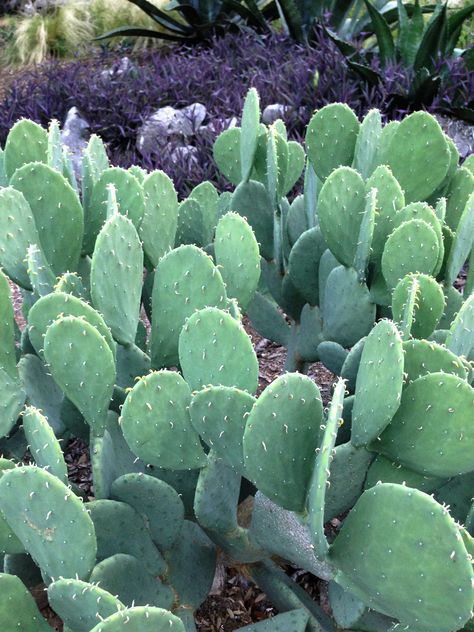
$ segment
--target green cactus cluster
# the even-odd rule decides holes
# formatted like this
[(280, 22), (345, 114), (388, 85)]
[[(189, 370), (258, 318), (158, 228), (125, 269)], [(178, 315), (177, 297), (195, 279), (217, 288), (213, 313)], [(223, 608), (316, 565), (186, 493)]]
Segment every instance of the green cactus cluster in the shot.
[[(349, 107), (336, 103), (316, 112), (307, 130), (306, 150), (288, 138), (281, 120), (268, 127), (260, 123), (258, 94), (251, 89), (245, 102), (241, 127), (227, 130), (215, 141), (215, 160), (236, 190), (222, 195), (207, 181), (181, 201), (165, 173), (110, 167), (103, 143), (94, 135), (83, 153), (82, 182), (76, 182), (55, 122), (48, 131), (25, 119), (12, 128), (0, 161), (0, 360), (0, 586), (0, 628), (6, 630), (49, 631), (29, 590), (41, 584), (68, 632), (149, 631), (196, 632), (194, 614), (211, 590), (219, 557), (232, 560), (264, 591), (280, 613), (275, 618), (242, 628), (251, 632), (396, 632), (452, 632), (473, 629), (474, 481), (474, 277), (471, 265), (462, 293), (453, 286), (466, 261), (474, 261), (474, 177), (434, 119), (422, 112), (383, 126), (378, 111), (371, 111), (360, 124)], [(242, 323), (245, 312), (260, 333), (288, 348), (287, 370), (257, 395), (259, 368), (256, 353)], [(86, 499), (68, 477), (63, 444), (76, 436), (90, 444), (94, 497)], [(282, 570), (281, 559), (326, 581), (329, 607), (324, 609)], [(319, 359), (339, 376), (326, 409), (317, 385), (304, 372), (306, 365)], [(20, 332), (14, 317), (11, 284), (21, 289), (26, 327)], [(289, 202), (287, 197), (304, 171), (304, 194)]]

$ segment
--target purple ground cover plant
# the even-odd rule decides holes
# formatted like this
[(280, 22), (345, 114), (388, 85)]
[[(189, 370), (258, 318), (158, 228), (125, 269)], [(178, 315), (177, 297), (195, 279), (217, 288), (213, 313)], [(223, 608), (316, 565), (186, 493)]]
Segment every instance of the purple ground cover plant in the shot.
[[(111, 160), (119, 165), (139, 164), (147, 169), (162, 168), (173, 178), (179, 191), (183, 194), (203, 179), (212, 179), (222, 188), (226, 185), (218, 176), (212, 160), (212, 145), (226, 118), (234, 116), (241, 111), (245, 94), (252, 85), (259, 91), (263, 109), (267, 104), (280, 103), (289, 107), (284, 117), (291, 137), (300, 140), (313, 110), (331, 102), (346, 102), (361, 116), (369, 109), (375, 107), (381, 110), (385, 118), (399, 118), (413, 107), (403, 97), (411, 80), (401, 66), (392, 66), (384, 71), (384, 81), (372, 87), (365, 83), (347, 67), (337, 47), (318, 29), (312, 47), (302, 46), (278, 34), (259, 36), (249, 30), (219, 38), (207, 46), (181, 47), (145, 54), (136, 59), (128, 72), (114, 72), (120, 65), (121, 57), (109, 53), (70, 62), (51, 61), (17, 76), (0, 105), (0, 144), (4, 143), (8, 131), (18, 118), (27, 117), (44, 125), (53, 117), (62, 122), (69, 108), (76, 105), (90, 123), (92, 132), (98, 134), (107, 142)], [(181, 159), (170, 161), (171, 146), (155, 155), (142, 156), (135, 146), (137, 131), (147, 117), (160, 107), (170, 105), (179, 108), (194, 102), (204, 103), (215, 131), (198, 135), (194, 141), (197, 151), (194, 160)], [(451, 108), (467, 107), (474, 94), (474, 73), (465, 71), (462, 60), (450, 63), (442, 88), (429, 107), (430, 111), (445, 111)]]

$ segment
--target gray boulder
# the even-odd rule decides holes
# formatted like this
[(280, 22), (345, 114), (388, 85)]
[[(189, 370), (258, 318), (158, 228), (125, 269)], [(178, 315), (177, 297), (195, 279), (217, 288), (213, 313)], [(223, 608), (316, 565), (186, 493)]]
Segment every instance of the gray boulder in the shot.
[(149, 117), (145, 121), (138, 131), (136, 144), (139, 151), (143, 154), (149, 154), (171, 141), (179, 141), (183, 142), (196, 134), (207, 116), (207, 111), (204, 105), (199, 103), (194, 103), (182, 109), (178, 110), (170, 106), (166, 106), (159, 109)]

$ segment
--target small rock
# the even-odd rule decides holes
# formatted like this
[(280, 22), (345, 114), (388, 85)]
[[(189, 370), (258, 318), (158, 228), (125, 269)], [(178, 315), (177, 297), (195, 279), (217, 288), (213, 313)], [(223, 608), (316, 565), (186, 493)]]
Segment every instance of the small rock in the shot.
[(210, 121), (207, 125), (203, 125), (198, 129), (199, 134), (205, 134), (209, 133), (215, 136), (227, 129), (233, 128), (239, 125), (239, 121), (238, 117), (234, 117), (223, 119), (225, 120), (219, 119)]
[(77, 107), (73, 106), (68, 112), (62, 129), (61, 136), (62, 143), (68, 147), (76, 178), (80, 181), (82, 177), (82, 154), (88, 142), (90, 135), (90, 127), (88, 122), (81, 115)]
[(441, 115), (436, 115), (436, 118), (445, 133), (452, 139), (458, 150), (461, 157), (465, 157), (474, 151), (474, 125), (462, 120)]
[(266, 106), (262, 114), (262, 122), (267, 125), (271, 125), (273, 123), (278, 119), (284, 119), (286, 113), (291, 109), (290, 106), (284, 106), (286, 105), (276, 103)]
[(138, 131), (137, 138), (137, 147), (142, 154), (149, 154), (156, 150), (158, 146), (162, 145), (171, 138), (185, 138), (194, 136), (201, 126), (207, 115), (207, 111), (204, 105), (199, 103), (194, 103), (180, 110), (167, 106), (159, 109), (146, 120)]
[(175, 147), (170, 154), (170, 161), (174, 164), (185, 163), (191, 165), (198, 165), (198, 150), (195, 146), (189, 145)]
[(105, 79), (111, 79), (125, 75), (131, 74), (137, 70), (135, 65), (129, 58), (125, 56), (119, 62), (119, 63), (101, 72), (100, 76)]

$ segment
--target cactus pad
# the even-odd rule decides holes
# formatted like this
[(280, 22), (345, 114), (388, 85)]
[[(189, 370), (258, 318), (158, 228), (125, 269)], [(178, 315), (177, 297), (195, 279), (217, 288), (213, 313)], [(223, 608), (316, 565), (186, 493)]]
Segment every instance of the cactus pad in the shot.
[(240, 323), (228, 313), (213, 307), (209, 307), (193, 313), (184, 326), (179, 339), (179, 352), (180, 364), (185, 378), (192, 389), (200, 389), (209, 384), (227, 386), (234, 386), (253, 394), (256, 390), (258, 383), (258, 361), (250, 339)]
[(129, 393), (123, 406), (120, 421), (124, 436), (131, 450), (145, 462), (162, 468), (177, 469), (199, 468), (205, 464), (205, 456), (201, 446), (198, 435), (191, 425), (188, 408), (191, 400), (191, 392), (189, 386), (178, 373), (169, 371), (158, 371), (150, 374), (139, 381)]
[[(344, 588), (352, 592), (369, 606), (399, 619), (401, 623), (419, 630), (449, 632), (460, 629), (470, 619), (473, 597), (473, 570), (457, 526), (446, 510), (430, 497), (417, 490), (394, 484), (381, 484), (365, 492), (347, 518), (331, 549), (331, 558), (340, 570), (335, 580)], [(371, 535), (367, 539), (367, 529)]]
[(128, 632), (185, 632), (185, 628), (179, 618), (167, 611), (159, 608), (146, 606), (138, 607), (126, 609), (109, 617), (93, 628), (90, 632), (120, 632), (125, 629)]
[(36, 123), (27, 119), (23, 119), (15, 123), (9, 132), (5, 146), (4, 157), (4, 163), (6, 175), (11, 178), (17, 169), (28, 163), (37, 162), (47, 163), (48, 138), (46, 130)]
[(54, 580), (63, 577), (87, 578), (95, 563), (96, 543), (93, 523), (81, 501), (58, 479), (44, 470), (30, 466), (24, 466), (5, 472), (0, 480), (0, 508), (8, 523), (45, 576)]
[[(290, 373), (280, 377), (267, 387), (255, 404), (248, 418), (243, 440), (245, 465), (248, 476), (266, 496), (284, 508), (300, 512), (304, 509), (307, 490), (309, 485), (316, 455), (316, 449), (319, 445), (320, 428), (322, 421), (322, 406), (320, 394), (316, 385), (306, 376)], [(294, 459), (294, 454), (299, 454), (298, 458)]]

